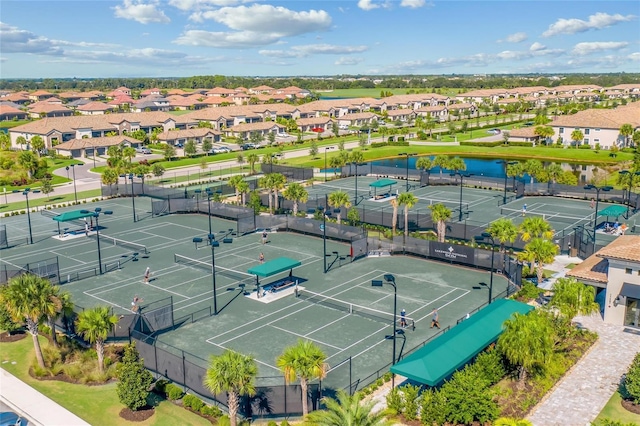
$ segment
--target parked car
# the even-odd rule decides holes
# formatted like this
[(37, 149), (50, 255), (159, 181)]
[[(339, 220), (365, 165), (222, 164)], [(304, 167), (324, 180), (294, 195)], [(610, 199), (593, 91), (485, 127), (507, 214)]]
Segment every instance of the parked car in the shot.
[(28, 420), (20, 416), (14, 412), (9, 411), (5, 412), (0, 412), (0, 426), (24, 426), (28, 425)]
[(289, 134), (285, 132), (280, 132), (282, 133), (278, 133), (277, 132), (276, 137), (283, 138), (289, 137)]
[(349, 126), (347, 125), (341, 124), (343, 125), (339, 125), (339, 129), (342, 130), (348, 130), (349, 128)]
[(259, 145), (252, 143), (244, 143), (246, 144), (242, 144), (241, 147), (243, 150), (256, 149), (260, 148), (260, 145)]
[(226, 147), (216, 147), (212, 148), (209, 152), (211, 154), (221, 154), (231, 152), (231, 150), (230, 148), (225, 146)]
[(142, 154), (150, 154), (152, 153), (151, 150), (145, 147), (138, 147), (137, 149), (136, 147), (136, 152)]
[(183, 148), (184, 146), (184, 144), (180, 143), (176, 143), (175, 146), (177, 148)]

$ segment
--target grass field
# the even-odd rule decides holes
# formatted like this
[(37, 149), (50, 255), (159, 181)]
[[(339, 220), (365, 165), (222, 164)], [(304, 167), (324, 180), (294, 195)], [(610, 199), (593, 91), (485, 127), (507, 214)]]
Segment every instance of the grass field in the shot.
[(607, 419), (618, 421), (627, 424), (631, 424), (640, 425), (640, 415), (629, 412), (621, 405), (622, 398), (619, 392), (616, 392), (610, 399), (596, 419), (596, 421)]

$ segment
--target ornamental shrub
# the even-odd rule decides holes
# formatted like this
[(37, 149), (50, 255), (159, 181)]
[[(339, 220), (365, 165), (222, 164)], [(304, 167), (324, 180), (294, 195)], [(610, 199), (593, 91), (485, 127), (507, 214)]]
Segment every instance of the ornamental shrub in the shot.
[(175, 401), (181, 399), (184, 395), (184, 394), (183, 390), (179, 387), (173, 384), (167, 384), (165, 388), (165, 390), (167, 397), (171, 400)]
[(640, 404), (640, 352), (635, 357), (625, 377), (623, 385), (624, 389), (623, 395), (625, 396), (625, 399), (629, 399), (635, 404)]
[(147, 399), (149, 392), (149, 388), (153, 380), (151, 373), (145, 369), (143, 362), (140, 358), (138, 352), (135, 347), (135, 342), (125, 346), (122, 361), (118, 366), (117, 374), (118, 382), (116, 391), (120, 402), (133, 411), (139, 410), (147, 405)]
[(188, 394), (184, 396), (183, 401), (183, 405), (188, 408), (190, 408), (195, 411), (199, 412), (204, 405), (205, 405), (203, 401), (199, 398), (193, 395)]
[(396, 414), (402, 413), (403, 409), (403, 403), (402, 398), (399, 391), (397, 387), (395, 387), (387, 394), (386, 399), (387, 407), (391, 410)]

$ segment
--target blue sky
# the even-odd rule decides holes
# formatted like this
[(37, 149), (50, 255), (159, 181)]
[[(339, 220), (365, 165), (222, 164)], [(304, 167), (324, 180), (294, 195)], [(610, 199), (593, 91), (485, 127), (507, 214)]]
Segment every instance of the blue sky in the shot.
[(441, 74), (611, 72), (640, 72), (640, 1), (438, 1), (416, 0), (290, 1), (204, 0), (88, 0), (58, 1), (2, 0), (0, 19), (0, 78), (148, 77), (207, 75), (268, 76), (362, 74)]

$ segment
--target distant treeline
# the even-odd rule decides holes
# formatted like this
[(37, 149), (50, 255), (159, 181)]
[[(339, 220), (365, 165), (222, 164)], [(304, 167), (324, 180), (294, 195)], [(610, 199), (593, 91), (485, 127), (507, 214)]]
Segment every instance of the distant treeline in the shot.
[[(244, 87), (248, 88), (263, 85), (279, 88), (294, 86), (314, 91), (338, 89), (379, 88), (435, 89), (449, 88), (454, 89), (470, 89), (510, 88), (534, 86), (556, 87), (560, 85), (591, 84), (607, 87), (625, 83), (640, 83), (640, 74), (616, 73), (612, 74), (568, 74), (560, 76), (534, 75), (502, 75), (474, 76), (468, 75), (422, 76), (411, 75), (403, 76), (341, 76), (308, 78), (302, 77), (284, 77), (258, 78), (223, 76), (219, 75), (186, 77), (180, 78), (107, 78), (85, 79), (0, 79), (0, 90), (69, 90), (79, 91), (100, 90), (107, 91), (124, 85), (133, 90), (142, 90), (151, 88), (170, 89), (186, 89), (223, 87), (228, 88)], [(377, 84), (373, 82), (383, 80)]]

